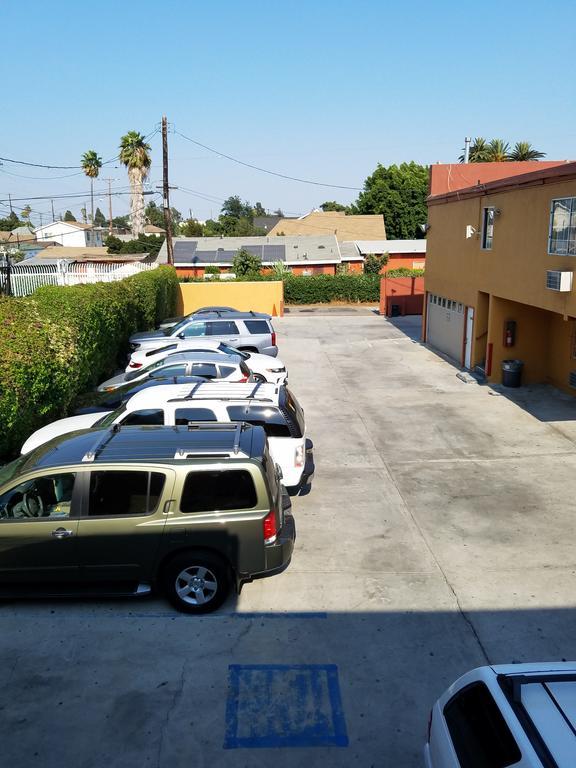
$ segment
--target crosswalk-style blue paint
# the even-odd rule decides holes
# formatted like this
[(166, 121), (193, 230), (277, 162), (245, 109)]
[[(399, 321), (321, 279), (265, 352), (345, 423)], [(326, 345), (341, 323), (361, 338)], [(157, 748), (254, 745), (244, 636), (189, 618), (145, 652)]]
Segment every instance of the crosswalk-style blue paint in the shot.
[(224, 745), (225, 749), (277, 747), (346, 747), (348, 743), (345, 719), (340, 695), (337, 665), (229, 665), (228, 697), (226, 711), (226, 731)]

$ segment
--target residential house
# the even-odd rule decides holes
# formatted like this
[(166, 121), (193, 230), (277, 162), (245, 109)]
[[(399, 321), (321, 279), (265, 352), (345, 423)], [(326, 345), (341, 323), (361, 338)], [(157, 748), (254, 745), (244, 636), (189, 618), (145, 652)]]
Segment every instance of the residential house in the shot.
[(426, 251), (426, 239), (406, 240), (387, 240), (358, 240), (340, 244), (342, 255), (356, 251), (360, 258), (350, 267), (352, 271), (362, 271), (364, 259), (368, 255), (374, 255), (381, 256), (388, 253), (389, 258), (387, 264), (380, 270), (381, 274), (398, 268), (419, 269), (425, 269)]
[[(533, 171), (514, 174), (455, 190), (446, 188), (447, 173), (442, 171), (443, 184), (430, 187), (437, 192), (429, 197), (429, 230), (427, 236), (425, 339), (433, 347), (469, 369), (480, 368), (490, 381), (501, 382), (501, 363), (507, 359), (521, 359), (524, 364), (524, 383), (548, 382), (571, 393), (576, 393), (576, 293), (573, 287), (573, 277), (576, 261), (576, 163), (538, 163)], [(476, 169), (469, 168), (474, 177), (478, 178)]]
[[(289, 270), (298, 275), (335, 274), (337, 268), (342, 262), (339, 245), (334, 235), (271, 237), (263, 236), (241, 237), (210, 237), (196, 238), (178, 237), (173, 239), (174, 264), (180, 276), (203, 276), (208, 265), (217, 266), (222, 273), (231, 272), (234, 258), (239, 249), (244, 249), (255, 255), (261, 260), (263, 272), (269, 271), (276, 263), (281, 263)], [(166, 243), (164, 243), (158, 255), (158, 263), (166, 263), (167, 259)]]
[(300, 235), (323, 235), (334, 234), (339, 242), (358, 240), (380, 240), (386, 239), (385, 225), (383, 215), (346, 215), (345, 212), (323, 211), (315, 210), (310, 213), (298, 218), (284, 218), (277, 222), (269, 232), (270, 236), (283, 235), (287, 236)]
[(51, 241), (59, 243), (64, 246), (73, 247), (99, 247), (103, 245), (103, 240), (105, 236), (105, 230), (91, 225), (78, 222), (59, 221), (55, 221), (39, 227), (34, 230), (37, 241)]

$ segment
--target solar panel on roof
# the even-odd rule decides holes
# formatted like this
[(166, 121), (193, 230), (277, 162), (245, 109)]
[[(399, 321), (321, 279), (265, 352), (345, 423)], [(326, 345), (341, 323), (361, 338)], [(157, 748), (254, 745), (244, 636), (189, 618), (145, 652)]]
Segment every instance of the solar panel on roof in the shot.
[(243, 246), (243, 250), (245, 250), (251, 253), (259, 258), (262, 258), (262, 250), (263, 246), (261, 245), (245, 245), (247, 246)]
[(183, 255), (185, 254), (191, 256), (193, 255), (197, 248), (198, 242), (196, 241), (182, 241), (176, 240), (174, 243), (174, 255)]
[(284, 245), (263, 245), (263, 255), (262, 257), (264, 262), (281, 261), (286, 261), (286, 250)]
[(215, 263), (216, 259), (216, 252), (208, 250), (197, 250), (195, 253), (195, 258), (198, 263), (209, 264)]
[(221, 250), (216, 253), (215, 261), (221, 263), (232, 263), (236, 252), (231, 250)]

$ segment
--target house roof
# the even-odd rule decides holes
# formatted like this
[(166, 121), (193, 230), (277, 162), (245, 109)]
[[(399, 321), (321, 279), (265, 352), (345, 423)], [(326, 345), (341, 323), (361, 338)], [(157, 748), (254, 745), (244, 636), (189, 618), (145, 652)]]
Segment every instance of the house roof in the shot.
[[(289, 237), (275, 236), (188, 238), (184, 237), (174, 238), (174, 260), (175, 266), (193, 265), (206, 266), (211, 264), (221, 266), (231, 266), (235, 255), (242, 247), (260, 258), (263, 264), (282, 262), (286, 264), (303, 263), (341, 263), (341, 257), (339, 245), (334, 235), (298, 236)], [(159, 251), (158, 262), (165, 263), (167, 259), (166, 242)]]
[(46, 259), (54, 260), (57, 259), (67, 259), (85, 261), (121, 262), (141, 261), (149, 256), (145, 253), (131, 254), (107, 254), (107, 247), (80, 247), (62, 246), (58, 245), (49, 247), (44, 249), (34, 257), (37, 263), (45, 263)]
[(29, 238), (27, 239), (33, 238), (34, 234), (34, 230), (26, 226), (19, 226), (11, 231), (12, 236), (15, 240), (16, 237), (25, 238)]
[(269, 235), (276, 235), (282, 233), (287, 236), (292, 235), (320, 235), (334, 234), (339, 241), (349, 241), (359, 239), (386, 239), (384, 215), (347, 215), (343, 212), (333, 212), (313, 211), (310, 213), (297, 219), (282, 218), (270, 231)]
[(145, 225), (144, 230), (145, 234), (165, 234), (165, 229), (156, 226), (154, 225), (149, 224)]
[(569, 161), (552, 161), (495, 162), (477, 163), (434, 164), (430, 166), (430, 175), (429, 192), (430, 196), (444, 195), (462, 189), (492, 182), (501, 179), (524, 174), (534, 171), (539, 171), (558, 166)]
[[(564, 161), (553, 165), (537, 162), (538, 169), (524, 174), (516, 174), (457, 190), (428, 197), (428, 205), (434, 205), (455, 200), (481, 196), (497, 192), (508, 191), (512, 189), (576, 179), (576, 161)], [(518, 163), (514, 164), (503, 163), (500, 165), (528, 165)]]
[(34, 231), (36, 232), (61, 224), (68, 225), (74, 228), (79, 229), (87, 230), (88, 229), (98, 229), (98, 227), (94, 227), (90, 224), (87, 224), (75, 221), (63, 221), (57, 220), (35, 228)]
[(360, 254), (364, 255), (371, 254), (381, 254), (385, 253), (396, 254), (426, 254), (426, 240), (422, 239), (414, 239), (410, 240), (372, 240), (354, 241)]

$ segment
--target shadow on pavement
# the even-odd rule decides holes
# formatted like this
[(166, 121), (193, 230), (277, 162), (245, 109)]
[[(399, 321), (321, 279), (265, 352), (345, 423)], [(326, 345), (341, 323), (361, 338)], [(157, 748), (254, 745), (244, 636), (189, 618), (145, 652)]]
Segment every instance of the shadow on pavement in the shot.
[(563, 422), (576, 420), (576, 397), (561, 391), (551, 385), (546, 384), (523, 386), (516, 388), (505, 387), (500, 384), (488, 384), (489, 388), (496, 394), (503, 396), (542, 422)]

